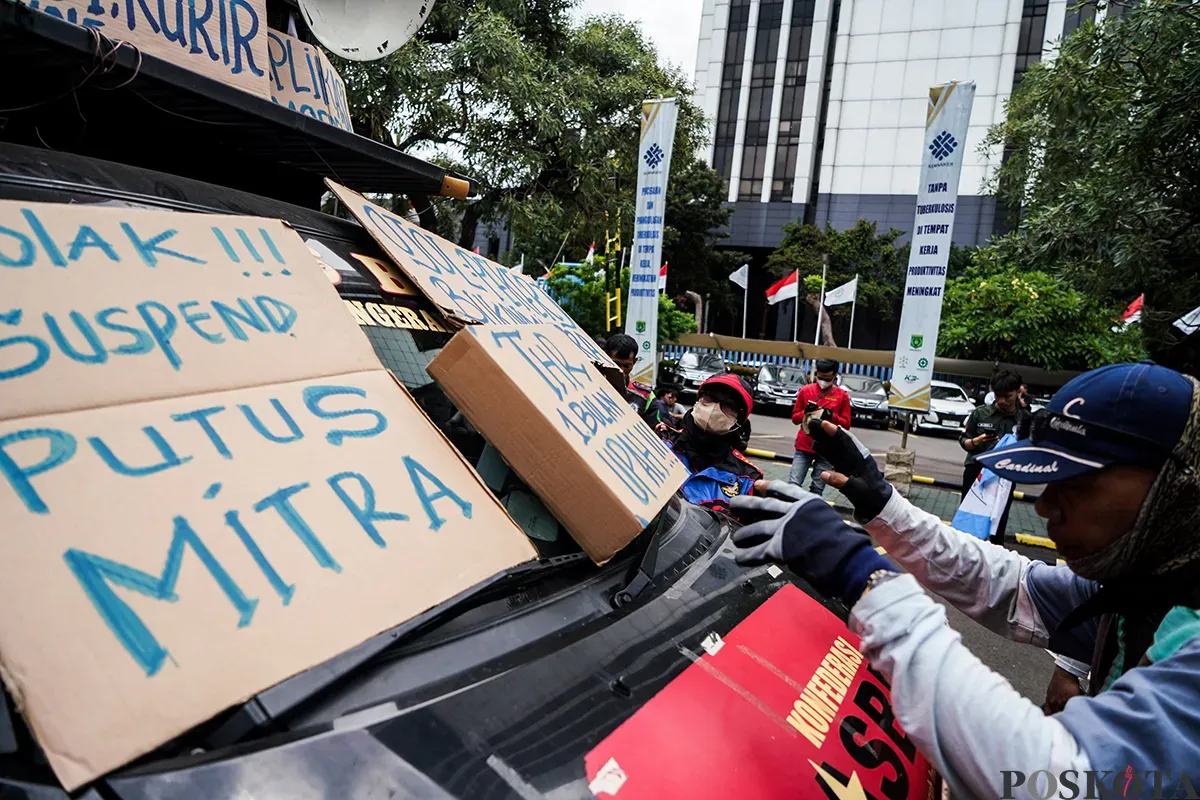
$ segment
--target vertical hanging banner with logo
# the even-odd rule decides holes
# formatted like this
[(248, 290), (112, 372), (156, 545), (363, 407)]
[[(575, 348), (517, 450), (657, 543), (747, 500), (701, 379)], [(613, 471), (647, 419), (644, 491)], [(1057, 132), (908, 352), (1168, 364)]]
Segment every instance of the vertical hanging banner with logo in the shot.
[(667, 187), (677, 115), (677, 102), (675, 97), (644, 102), (642, 108), (638, 180), (635, 201), (634, 247), (631, 261), (629, 298), (626, 313), (626, 332), (637, 341), (640, 357), (631, 376), (633, 381), (651, 387), (655, 385), (657, 362), (657, 335), (658, 285), (662, 254), (661, 250)]
[(969, 81), (949, 83), (931, 88), (928, 104), (922, 168), (889, 400), (892, 408), (927, 412), (930, 406), (931, 384), (962, 162), (966, 153), (965, 144), (976, 84)]

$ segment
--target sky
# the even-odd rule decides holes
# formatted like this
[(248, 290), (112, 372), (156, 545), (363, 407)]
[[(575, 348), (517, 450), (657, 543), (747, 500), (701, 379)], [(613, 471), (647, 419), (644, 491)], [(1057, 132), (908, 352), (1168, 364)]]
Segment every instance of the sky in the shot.
[(582, 0), (576, 12), (582, 16), (611, 13), (615, 13), (640, 22), (643, 30), (653, 42), (661, 58), (680, 66), (689, 78), (694, 78), (695, 61), (701, 14), (702, 0)]

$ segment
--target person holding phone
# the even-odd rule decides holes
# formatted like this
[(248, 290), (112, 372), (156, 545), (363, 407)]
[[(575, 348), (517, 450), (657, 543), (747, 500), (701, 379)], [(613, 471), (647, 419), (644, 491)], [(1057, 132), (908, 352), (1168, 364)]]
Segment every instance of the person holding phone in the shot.
[[(965, 461), (961, 493), (964, 499), (983, 468), (976, 457), (993, 449), (1002, 436), (1023, 427), (1030, 413), (1021, 402), (1020, 395), (1023, 384), (1021, 376), (1010, 370), (1001, 370), (994, 375), (991, 384), (994, 397), (993, 402), (975, 409), (967, 419), (964, 432), (958, 441), (967, 454)], [(1011, 494), (992, 542), (1002, 544), (1011, 502)]]
[(814, 415), (820, 419), (827, 419), (843, 429), (851, 428), (851, 405), (848, 393), (837, 384), (839, 363), (831, 359), (818, 359), (814, 365), (814, 381), (799, 389), (792, 413), (792, 422), (800, 427), (795, 442), (795, 451), (788, 481), (797, 486), (801, 485), (810, 471), (812, 475), (809, 491), (819, 495), (823, 493), (825, 485), (820, 478), (822, 472), (830, 469), (831, 465), (815, 453), (812, 438), (807, 431), (807, 420)]

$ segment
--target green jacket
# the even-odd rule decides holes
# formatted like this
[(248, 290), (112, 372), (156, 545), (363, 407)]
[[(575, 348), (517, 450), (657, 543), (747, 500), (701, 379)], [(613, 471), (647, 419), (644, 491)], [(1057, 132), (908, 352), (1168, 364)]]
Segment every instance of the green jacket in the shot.
[[(959, 439), (960, 446), (966, 451), (966, 441), (982, 434), (993, 434), (999, 438), (1012, 431), (1019, 422), (1023, 422), (1030, 412), (1022, 408), (1007, 414), (1000, 412), (994, 404), (976, 408), (967, 419), (964, 433)], [(965, 463), (969, 464), (975, 461), (975, 456), (993, 449), (994, 445), (981, 445), (973, 450), (969, 450)]]

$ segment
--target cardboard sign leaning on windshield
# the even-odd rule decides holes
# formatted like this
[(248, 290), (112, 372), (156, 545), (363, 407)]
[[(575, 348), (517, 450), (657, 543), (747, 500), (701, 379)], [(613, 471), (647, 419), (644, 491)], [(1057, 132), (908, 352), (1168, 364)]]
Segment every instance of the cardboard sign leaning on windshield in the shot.
[(455, 404), (533, 490), (596, 563), (603, 564), (641, 532), (688, 476), (678, 459), (555, 326), (489, 326), (464, 327), (429, 365), (428, 372)]
[(556, 327), (590, 360), (612, 374), (619, 370), (594, 341), (551, 297), (528, 278), (454, 244), (367, 200), (352, 190), (326, 179), (327, 185), (399, 267), (449, 319), (459, 325), (474, 324), (519, 325), (550, 324)]
[(274, 684), (324, 661), (535, 554), (523, 535), (464, 462), (381, 365), (306, 246), (280, 220), (69, 205), (0, 202), (0, 376), (0, 610), (0, 672), (62, 783), (71, 789), (108, 772)]

